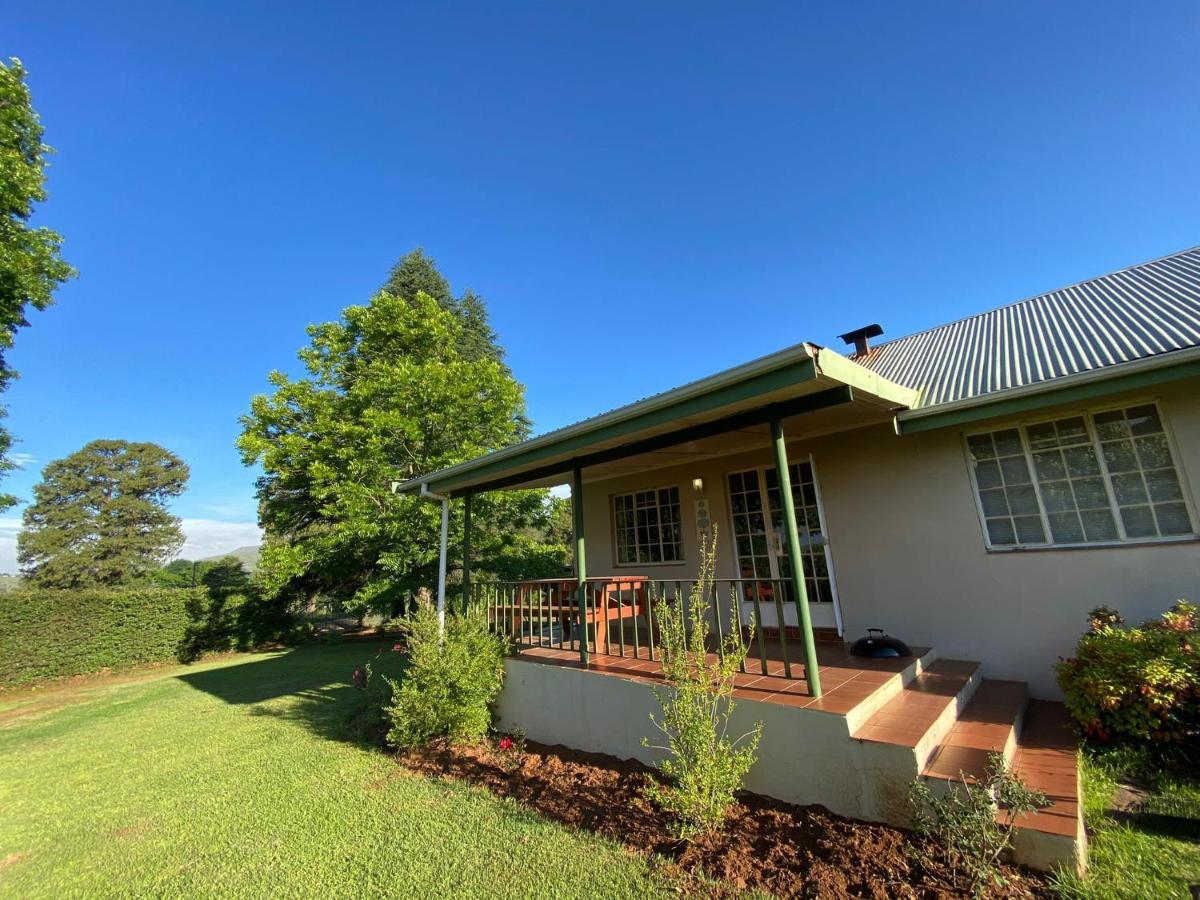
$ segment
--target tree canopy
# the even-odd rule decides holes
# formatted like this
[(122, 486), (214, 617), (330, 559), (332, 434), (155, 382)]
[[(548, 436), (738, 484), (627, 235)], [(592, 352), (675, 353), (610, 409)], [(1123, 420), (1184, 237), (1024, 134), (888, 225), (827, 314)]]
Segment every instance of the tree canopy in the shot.
[[(0, 392), (17, 375), (8, 364), (7, 355), (18, 329), (29, 324), (26, 317), (28, 307), (43, 309), (51, 303), (55, 289), (74, 274), (74, 269), (61, 258), (61, 235), (45, 227), (33, 227), (29, 224), (35, 204), (46, 199), (45, 179), (46, 157), (52, 150), (42, 142), (43, 131), (26, 82), (26, 71), (19, 59), (12, 58), (7, 65), (0, 61)], [(0, 475), (15, 468), (8, 455), (13, 437), (0, 427)], [(0, 495), (0, 509), (12, 506), (17, 499), (9, 495)]]
[[(438, 505), (409, 494), (392, 495), (390, 481), (437, 469), (516, 442), (525, 431), (523, 390), (500, 360), (500, 349), (480, 354), (467, 336), (468, 323), (433, 263), (420, 252), (407, 256), (394, 270), (388, 284), (405, 295), (381, 290), (367, 305), (347, 307), (339, 321), (309, 327), (310, 345), (299, 352), (307, 377), (293, 378), (276, 371), (269, 376), (274, 392), (254, 397), (238, 443), (246, 465), (261, 463), (264, 473), (258, 482), (259, 517), (268, 536), (257, 575), (269, 589), (329, 597), (382, 610), (398, 607), (414, 588), (432, 583), (437, 568)], [(478, 497), (474, 509), (475, 564), (480, 570), (505, 571), (561, 567), (561, 550), (540, 540), (549, 513), (544, 492), (500, 492)], [(461, 539), (461, 516), (456, 509), (453, 541)]]
[(28, 580), (38, 586), (67, 589), (93, 585), (115, 585), (143, 579), (179, 550), (184, 540), (179, 519), (169, 513), (165, 502), (183, 492), (189, 472), (181, 458), (154, 443), (136, 443), (118, 440), (96, 440), (68, 456), (44, 467), (42, 480), (34, 489), (34, 503), (25, 510), (18, 542), (18, 559)]
[(443, 309), (453, 315), (460, 327), (459, 348), (461, 355), (468, 361), (487, 359), (502, 363), (504, 355), (495, 332), (491, 327), (485, 301), (470, 290), (465, 291), (459, 298), (454, 297), (448, 282), (438, 269), (434, 261), (419, 248), (398, 259), (381, 291), (409, 300), (424, 292)]

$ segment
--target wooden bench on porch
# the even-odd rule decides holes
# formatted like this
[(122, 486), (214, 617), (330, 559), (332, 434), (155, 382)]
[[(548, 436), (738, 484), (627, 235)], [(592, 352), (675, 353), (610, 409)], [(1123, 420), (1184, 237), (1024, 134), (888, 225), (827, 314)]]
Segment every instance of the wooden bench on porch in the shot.
[[(574, 624), (579, 619), (578, 584), (577, 579), (568, 577), (522, 581), (516, 584), (511, 594), (491, 606), (492, 614), (511, 622), (509, 633), (515, 636), (523, 635), (526, 620), (542, 622), (548, 619), (559, 623), (563, 640), (573, 639)], [(650, 624), (651, 617), (647, 586), (649, 579), (644, 575), (611, 577), (607, 576), (586, 579), (587, 597), (584, 624), (594, 629), (597, 652), (609, 653), (610, 643), (608, 623), (642, 617)]]

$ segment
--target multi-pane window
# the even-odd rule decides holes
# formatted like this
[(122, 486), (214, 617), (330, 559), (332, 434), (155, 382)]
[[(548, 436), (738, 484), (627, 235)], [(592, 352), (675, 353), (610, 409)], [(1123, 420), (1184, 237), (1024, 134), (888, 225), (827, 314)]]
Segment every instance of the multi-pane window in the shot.
[(1178, 473), (1173, 461), (1169, 442), (1156, 407), (1147, 405), (1099, 413), (1094, 416), (1096, 434), (1112, 485), (1115, 500), (1126, 535), (1131, 538), (1186, 534), (1192, 533), (1192, 525)]
[(1193, 527), (1165, 430), (1156, 406), (1149, 404), (1085, 415), (1081, 414), (967, 437), (967, 444), (978, 500), (990, 547), (1085, 544), (1148, 539), (1193, 534)]
[(682, 561), (680, 501), (678, 486), (640, 491), (613, 497), (614, 522), (618, 564), (636, 564)]

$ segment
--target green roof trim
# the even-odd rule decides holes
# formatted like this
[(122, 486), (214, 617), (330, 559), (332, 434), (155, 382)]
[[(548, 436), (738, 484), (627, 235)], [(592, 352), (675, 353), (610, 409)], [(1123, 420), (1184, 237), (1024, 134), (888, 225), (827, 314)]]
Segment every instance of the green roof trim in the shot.
[[(476, 465), (456, 478), (452, 468), (417, 480), (428, 485), (430, 490), (440, 493), (454, 490), (465, 482), (491, 478), (520, 467), (535, 464), (563, 454), (580, 453), (603, 442), (629, 436), (643, 430), (669, 424), (688, 417), (706, 414), (759, 395), (811, 380), (816, 377), (815, 364), (810, 357), (766, 373), (613, 422), (574, 436), (567, 436), (539, 447), (529, 447), (522, 453), (493, 461)], [(570, 471), (571, 465), (565, 462), (563, 471)], [(408, 489), (411, 481), (400, 489)]]
[[(413, 478), (398, 486), (398, 491), (413, 491), (424, 485), (430, 492), (459, 495), (504, 485), (514, 486), (569, 471), (572, 460), (626, 453), (621, 448), (654, 439), (671, 430), (686, 434), (686, 429), (737, 416), (765, 405), (789, 404), (828, 388), (845, 387), (863, 399), (889, 410), (907, 408), (916, 402), (916, 392), (893, 382), (828, 349), (808, 344), (799, 344), (761, 358), (477, 458)], [(828, 404), (851, 393), (828, 394), (822, 400)], [(794, 390), (809, 384), (797, 397)], [(762, 399), (758, 407), (751, 405), (755, 399)]]
[(449, 488), (450, 497), (457, 497), (510, 487), (545, 477), (670, 447), (711, 436), (769, 422), (773, 419), (813, 412), (854, 400), (853, 388), (841, 385), (792, 399), (736, 413), (709, 421), (562, 460), (556, 463), (533, 469), (526, 469), (481, 483), (476, 481), (467, 489)]
[[(983, 420), (1026, 413), (1064, 404), (1088, 401), (1121, 392), (1140, 389), (1183, 379), (1200, 376), (1200, 359), (1189, 353), (1190, 358), (1152, 366), (1144, 366), (1130, 372), (1131, 364), (1112, 370), (1090, 373), (1091, 377), (1063, 385), (1062, 380), (1043, 385), (1041, 390), (1021, 392), (1019, 396), (977, 398), (975, 402), (952, 409), (921, 415), (900, 413), (896, 418), (896, 430), (901, 436), (969, 424)], [(1165, 357), (1155, 357), (1152, 361), (1162, 363)]]

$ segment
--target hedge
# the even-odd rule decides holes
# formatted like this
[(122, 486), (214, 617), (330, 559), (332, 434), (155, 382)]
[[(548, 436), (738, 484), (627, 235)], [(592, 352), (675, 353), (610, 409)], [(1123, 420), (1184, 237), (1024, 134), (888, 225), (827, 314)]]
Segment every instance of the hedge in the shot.
[(0, 596), (0, 685), (15, 685), (43, 679), (178, 659), (188, 661), (209, 650), (244, 649), (286, 636), (291, 623), (285, 610), (244, 596), (211, 596), (206, 588), (139, 587), (68, 590), (22, 589)]

